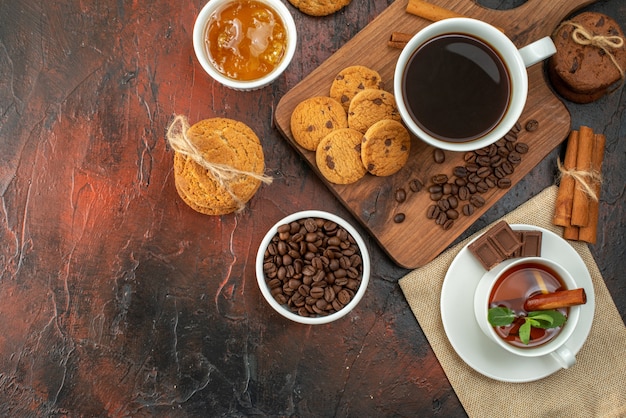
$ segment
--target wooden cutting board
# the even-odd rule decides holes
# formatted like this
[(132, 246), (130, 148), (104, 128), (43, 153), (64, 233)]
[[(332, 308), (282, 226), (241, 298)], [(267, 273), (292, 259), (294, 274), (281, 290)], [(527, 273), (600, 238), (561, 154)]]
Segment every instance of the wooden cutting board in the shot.
[[(469, 216), (461, 215), (447, 232), (426, 217), (427, 208), (432, 202), (426, 189), (416, 193), (409, 192), (409, 180), (418, 179), (426, 186), (434, 174), (443, 173), (451, 175), (453, 167), (463, 164), (463, 153), (447, 152), (444, 164), (433, 163), (433, 148), (413, 136), (409, 161), (403, 169), (390, 177), (376, 177), (368, 174), (352, 185), (338, 185), (327, 182), (317, 169), (314, 152), (303, 149), (293, 139), (290, 128), (290, 116), (296, 105), (304, 99), (318, 95), (327, 96), (334, 77), (343, 68), (353, 65), (364, 65), (380, 72), (386, 91), (393, 92), (393, 74), (400, 50), (388, 47), (387, 42), (392, 31), (414, 34), (431, 22), (405, 12), (408, 0), (397, 0), (374, 20), (326, 61), (281, 98), (275, 111), (275, 124), (286, 139), (318, 174), (336, 196), (371, 234), (394, 261), (401, 266), (411, 268), (422, 266), (437, 256), (509, 190), (494, 188), (483, 194), (487, 204)], [(538, 128), (530, 132), (523, 128), (517, 139), (530, 145), (530, 149), (510, 177), (514, 185), (566, 138), (570, 130), (570, 116), (568, 110), (553, 93), (544, 74), (543, 65), (537, 64), (529, 69), (529, 88), (527, 104), (519, 121), (523, 127), (530, 120), (538, 121)], [(483, 20), (500, 28), (520, 47), (551, 33), (563, 19), (579, 8), (591, 4), (596, 0), (530, 0), (516, 9), (500, 11), (485, 8), (469, 0), (431, 0), (436, 4), (466, 16)], [(408, 197), (404, 203), (397, 203), (393, 197), (398, 187), (407, 190)], [(397, 213), (405, 213), (405, 221), (396, 224), (393, 219)]]

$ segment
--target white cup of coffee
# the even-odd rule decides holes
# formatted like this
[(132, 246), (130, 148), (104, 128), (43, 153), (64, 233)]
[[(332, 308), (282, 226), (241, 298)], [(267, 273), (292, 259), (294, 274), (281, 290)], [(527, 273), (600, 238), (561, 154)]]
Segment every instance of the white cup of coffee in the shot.
[(466, 151), (478, 149), (491, 144), (501, 138), (513, 127), (520, 117), (526, 103), (528, 88), (527, 68), (547, 58), (557, 51), (550, 37), (545, 37), (520, 49), (500, 30), (482, 21), (469, 18), (450, 18), (433, 23), (418, 32), (403, 49), (397, 61), (394, 77), (394, 92), (401, 117), (411, 132), (427, 143), (438, 148), (454, 151)]
[(559, 264), (546, 258), (536, 257), (526, 257), (510, 262), (503, 262), (486, 273), (479, 282), (474, 295), (474, 306), (475, 316), (479, 326), (486, 336), (503, 349), (515, 355), (526, 357), (538, 357), (550, 355), (564, 368), (568, 368), (576, 363), (575, 352), (567, 345), (580, 319), (580, 305), (559, 309), (567, 318), (565, 323), (560, 327), (552, 329), (536, 329), (534, 340), (531, 333), (531, 342), (523, 343), (515, 336), (514, 323), (509, 326), (495, 327), (488, 320), (489, 307), (502, 306), (508, 307), (522, 318), (529, 313), (523, 311), (522, 305), (530, 296), (543, 292), (553, 292), (557, 290), (576, 289), (578, 286), (569, 272)]

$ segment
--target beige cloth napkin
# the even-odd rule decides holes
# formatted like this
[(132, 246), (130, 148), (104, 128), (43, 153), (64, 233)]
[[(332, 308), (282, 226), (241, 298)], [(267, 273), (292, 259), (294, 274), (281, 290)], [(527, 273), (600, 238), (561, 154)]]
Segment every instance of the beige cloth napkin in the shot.
[[(477, 372), (466, 364), (457, 354), (447, 339), (440, 316), (440, 300), (442, 283), (448, 268), (457, 254), (472, 236), (443, 253), (427, 265), (411, 272), (399, 281), (402, 291), (444, 370), (451, 384), (469, 416), (490, 417), (626, 417), (626, 329), (587, 245), (579, 242), (569, 242), (581, 256), (590, 272), (595, 292), (595, 312), (593, 324), (588, 338), (577, 355), (577, 363), (569, 370), (560, 370), (544, 379), (525, 383), (509, 383), (493, 380)], [(520, 223), (535, 225), (548, 229), (562, 237), (562, 228), (554, 226), (551, 222), (558, 188), (552, 185), (501, 219), (511, 224)], [(473, 236), (486, 231), (487, 227)]]

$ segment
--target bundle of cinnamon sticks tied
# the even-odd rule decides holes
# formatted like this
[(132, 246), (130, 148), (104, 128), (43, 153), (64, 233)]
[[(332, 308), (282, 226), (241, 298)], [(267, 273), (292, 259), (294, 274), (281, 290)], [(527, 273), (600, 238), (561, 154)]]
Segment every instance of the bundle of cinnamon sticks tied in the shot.
[(597, 134), (589, 127), (581, 126), (578, 131), (571, 131), (568, 140), (563, 164), (559, 163), (560, 174), (561, 179), (557, 197), (553, 223), (564, 227), (564, 239), (584, 241), (592, 244), (596, 242), (598, 224), (599, 202), (601, 186), (601, 173), (605, 144), (605, 135)]

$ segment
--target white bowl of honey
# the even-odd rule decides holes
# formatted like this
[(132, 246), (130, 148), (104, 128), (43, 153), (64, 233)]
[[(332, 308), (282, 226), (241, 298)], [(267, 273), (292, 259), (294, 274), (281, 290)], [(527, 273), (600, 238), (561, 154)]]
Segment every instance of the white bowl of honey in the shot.
[(297, 41), (297, 32), (293, 18), (286, 6), (279, 0), (210, 0), (199, 13), (194, 26), (193, 41), (196, 56), (203, 68), (213, 79), (230, 88), (243, 91), (259, 89), (272, 83), (288, 66), (295, 52)]

